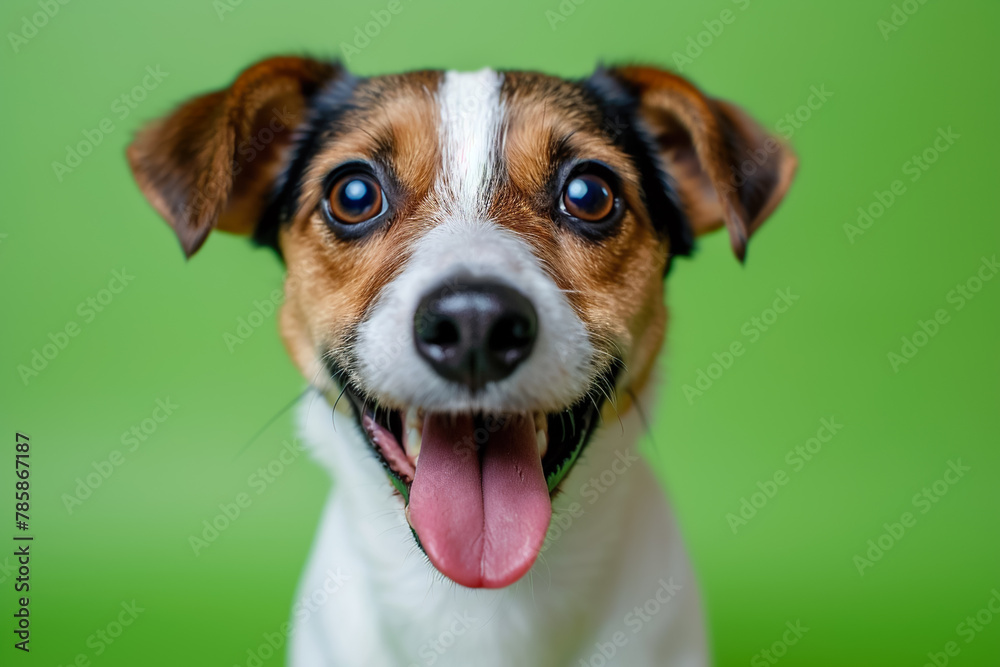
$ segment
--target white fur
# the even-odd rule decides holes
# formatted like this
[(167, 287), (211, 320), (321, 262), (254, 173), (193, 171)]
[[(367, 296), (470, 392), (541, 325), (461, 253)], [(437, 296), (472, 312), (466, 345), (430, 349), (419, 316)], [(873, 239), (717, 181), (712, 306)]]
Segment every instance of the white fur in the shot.
[[(443, 578), (415, 547), (401, 504), (351, 418), (333, 413), (321, 397), (307, 396), (301, 412), (305, 436), (317, 458), (331, 470), (335, 481), (300, 589), (299, 599), (315, 598), (336, 572), (346, 579), (335, 592), (322, 596), (324, 603), (293, 618), (290, 664), (294, 667), (511, 667), (574, 667), (600, 664), (598, 643), (606, 647), (620, 631), (628, 641), (607, 664), (634, 667), (705, 667), (709, 660), (698, 591), (676, 523), (654, 478), (644, 461), (625, 466), (617, 456), (633, 450), (643, 430), (635, 410), (602, 427), (564, 483), (564, 492), (554, 500), (554, 512), (572, 523), (564, 530), (550, 527), (548, 546), (527, 576), (506, 590), (465, 589)], [(616, 478), (602, 494), (587, 480)], [(658, 611), (643, 621), (633, 609), (647, 606)], [(661, 580), (681, 587), (670, 598), (661, 588)], [(659, 590), (664, 603), (651, 603)]]
[(444, 216), (471, 220), (483, 217), (487, 206), (501, 139), (504, 112), (500, 93), (503, 79), (501, 75), (488, 68), (475, 72), (446, 71), (437, 95), (440, 112), (440, 127), (443, 163), (436, 187), (440, 201), (445, 205)]
[[(591, 386), (594, 372), (594, 351), (581, 320), (523, 240), (489, 221), (452, 218), (432, 229), (415, 244), (414, 252), (404, 271), (387, 285), (367, 319), (360, 328), (355, 350), (359, 363), (359, 383), (372, 394), (396, 404), (445, 411), (491, 410), (495, 411), (560, 410), (584, 395)], [(475, 396), (466, 389), (444, 380), (417, 354), (413, 339), (413, 317), (421, 296), (441, 285), (451, 284), (458, 275), (484, 277), (516, 287), (532, 301), (538, 316), (538, 332), (533, 352), (508, 378), (488, 385)]]

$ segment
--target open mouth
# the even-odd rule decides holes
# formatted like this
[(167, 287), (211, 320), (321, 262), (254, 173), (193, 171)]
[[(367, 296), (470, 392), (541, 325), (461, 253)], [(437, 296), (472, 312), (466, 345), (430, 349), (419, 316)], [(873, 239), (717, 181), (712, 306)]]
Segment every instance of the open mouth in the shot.
[(600, 421), (600, 412), (607, 395), (603, 388), (612, 387), (615, 373), (609, 372), (597, 380), (588, 395), (561, 411), (505, 414), (424, 412), (413, 407), (405, 411), (377, 406), (350, 383), (343, 388), (360, 426), (406, 506), (406, 516), (420, 546), (437, 570), (457, 583), (469, 587), (500, 588), (514, 583), (530, 569), (543, 545), (552, 511), (551, 499), (585, 447)]

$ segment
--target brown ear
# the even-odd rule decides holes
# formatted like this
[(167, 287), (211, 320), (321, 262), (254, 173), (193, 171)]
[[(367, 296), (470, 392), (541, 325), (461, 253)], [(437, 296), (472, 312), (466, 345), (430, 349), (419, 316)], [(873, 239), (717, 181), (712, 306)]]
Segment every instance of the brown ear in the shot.
[(797, 159), (788, 147), (771, 135), (739, 108), (729, 103), (709, 98), (683, 77), (651, 67), (631, 66), (609, 70), (638, 97), (640, 117), (650, 130), (660, 152), (662, 165), (674, 182), (696, 236), (712, 231), (726, 224), (734, 252), (741, 261), (745, 258), (748, 237), (769, 217), (787, 192), (797, 167)]
[(259, 62), (242, 72), (229, 88), (192, 99), (167, 116), (141, 130), (126, 151), (135, 178), (144, 195), (175, 231), (188, 258), (198, 250), (214, 227), (237, 234), (252, 234), (272, 186), (283, 163), (294, 130), (304, 118), (310, 96), (341, 71), (339, 65), (295, 57), (276, 57)]

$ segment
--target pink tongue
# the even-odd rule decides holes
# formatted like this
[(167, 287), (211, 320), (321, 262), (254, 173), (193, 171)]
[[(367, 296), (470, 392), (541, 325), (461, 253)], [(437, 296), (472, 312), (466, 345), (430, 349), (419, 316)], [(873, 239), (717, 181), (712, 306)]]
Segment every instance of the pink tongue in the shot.
[(479, 435), (487, 434), (481, 464), (475, 443), (476, 424), (471, 416), (432, 416), (425, 420), (419, 457), (409, 499), (410, 520), (430, 560), (439, 571), (457, 583), (469, 587), (501, 588), (514, 583), (530, 569), (542, 547), (551, 516), (551, 503), (539, 456), (533, 419), (521, 416), (505, 418), (503, 426), (491, 432), (483, 424)]

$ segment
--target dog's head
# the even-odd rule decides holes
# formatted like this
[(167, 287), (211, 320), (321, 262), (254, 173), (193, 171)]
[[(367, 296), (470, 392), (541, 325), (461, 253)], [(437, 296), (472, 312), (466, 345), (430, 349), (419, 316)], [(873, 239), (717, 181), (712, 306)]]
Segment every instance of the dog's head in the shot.
[(246, 235), (277, 250), (287, 266), (286, 299), (279, 319), (284, 342), (305, 378), (334, 399), (342, 394), (397, 491), (419, 542), (434, 565), (453, 581), (472, 587), (504, 587), (521, 577), (534, 562), (548, 528), (552, 496), (598, 425), (604, 404), (643, 385), (665, 334), (663, 281), (674, 256), (689, 254), (696, 236), (726, 225), (736, 256), (743, 259), (748, 238), (774, 210), (790, 185), (796, 162), (789, 150), (733, 105), (707, 97), (675, 74), (648, 67), (602, 68), (585, 80), (569, 81), (536, 73), (428, 71), (361, 79), (334, 64), (299, 58), (274, 58), (250, 67), (227, 89), (194, 99), (140, 133), (127, 152), (135, 177), (146, 196), (171, 225), (188, 257), (197, 251), (213, 228)]

